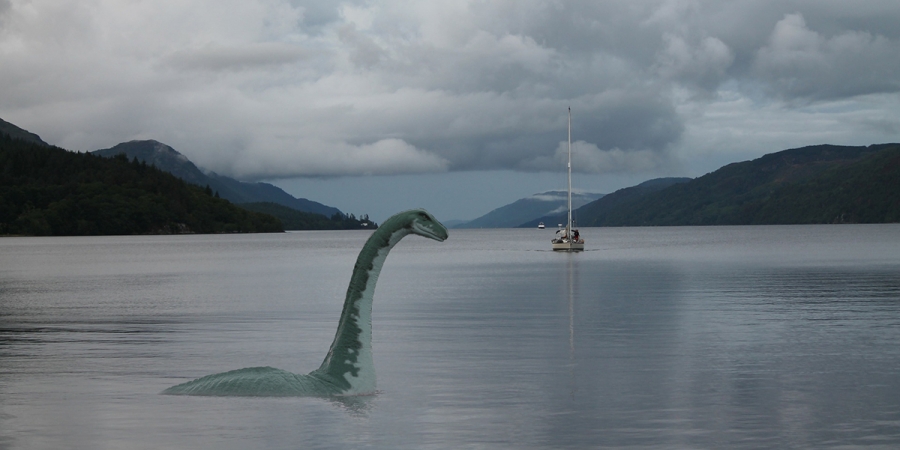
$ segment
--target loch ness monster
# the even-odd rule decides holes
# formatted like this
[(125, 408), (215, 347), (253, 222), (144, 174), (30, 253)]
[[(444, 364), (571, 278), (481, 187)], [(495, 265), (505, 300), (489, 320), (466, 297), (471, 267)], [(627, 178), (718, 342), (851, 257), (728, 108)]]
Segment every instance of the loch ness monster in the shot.
[(362, 247), (354, 267), (334, 340), (321, 366), (308, 374), (297, 374), (271, 367), (251, 367), (206, 376), (168, 388), (161, 393), (171, 395), (230, 396), (338, 396), (375, 394), (376, 381), (371, 342), (372, 336), (372, 308), (374, 292), (377, 280), (388, 253), (404, 236), (414, 234), (443, 242), (448, 236), (447, 229), (429, 213), (421, 208), (395, 214), (377, 228)]

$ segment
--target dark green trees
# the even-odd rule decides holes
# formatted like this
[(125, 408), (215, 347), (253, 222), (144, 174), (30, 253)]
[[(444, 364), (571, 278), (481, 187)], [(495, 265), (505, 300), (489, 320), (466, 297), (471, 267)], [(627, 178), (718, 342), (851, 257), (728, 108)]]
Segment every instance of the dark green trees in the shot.
[(105, 158), (32, 143), (0, 134), (0, 235), (100, 235), (178, 233), (265, 232), (283, 231), (281, 223), (272, 216), (248, 211), (216, 198), (210, 190), (188, 184), (151, 166), (121, 157)]

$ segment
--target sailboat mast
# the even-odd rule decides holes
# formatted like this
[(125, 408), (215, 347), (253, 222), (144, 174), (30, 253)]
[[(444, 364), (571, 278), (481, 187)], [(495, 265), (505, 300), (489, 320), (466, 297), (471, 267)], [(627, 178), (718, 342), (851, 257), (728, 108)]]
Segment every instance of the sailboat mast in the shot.
[(568, 190), (567, 206), (568, 214), (567, 218), (566, 231), (567, 236), (571, 239), (572, 211), (572, 197), (571, 174), (571, 109), (569, 106), (568, 111), (568, 161), (567, 165), (568, 177), (568, 181), (567, 192)]

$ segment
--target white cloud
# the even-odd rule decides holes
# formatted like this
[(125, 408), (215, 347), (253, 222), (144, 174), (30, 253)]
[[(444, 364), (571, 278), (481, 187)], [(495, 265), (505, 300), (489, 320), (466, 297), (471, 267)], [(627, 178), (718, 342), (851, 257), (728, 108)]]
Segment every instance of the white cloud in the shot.
[[(376, 175), (391, 175), (407, 173), (422, 173), (445, 172), (448, 167), (448, 162), (440, 157), (417, 148), (400, 139), (391, 138), (380, 140), (371, 144), (353, 145), (343, 142), (330, 142), (315, 140), (305, 140), (296, 144), (293, 149), (285, 149), (284, 142), (263, 142), (270, 145), (257, 145), (255, 151), (241, 153), (236, 159), (230, 172), (252, 178), (279, 178), (302, 175), (313, 176)], [(268, 152), (259, 148), (273, 148), (278, 150)]]
[[(594, 144), (583, 141), (574, 141), (572, 145), (572, 168), (574, 172), (601, 174), (612, 173), (651, 173), (663, 166), (673, 164), (667, 153), (648, 150), (640, 150), (624, 151), (618, 148), (606, 150), (601, 150)], [(565, 170), (568, 159), (568, 142), (560, 142), (553, 156), (540, 156), (523, 163), (523, 169), (554, 171)]]
[(561, 194), (535, 194), (528, 198), (535, 200), (547, 202), (555, 202), (566, 198)]

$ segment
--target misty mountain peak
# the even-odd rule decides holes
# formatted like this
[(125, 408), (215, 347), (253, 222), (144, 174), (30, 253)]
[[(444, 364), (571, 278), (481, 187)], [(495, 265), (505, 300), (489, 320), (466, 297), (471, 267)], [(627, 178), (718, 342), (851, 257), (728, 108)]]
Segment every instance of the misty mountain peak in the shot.
[(97, 150), (91, 153), (101, 156), (111, 157), (124, 153), (128, 159), (134, 159), (151, 164), (164, 171), (172, 174), (186, 182), (201, 186), (209, 186), (223, 198), (237, 204), (260, 202), (271, 202), (301, 211), (324, 215), (328, 217), (341, 212), (339, 209), (303, 198), (296, 198), (277, 187), (267, 183), (244, 182), (212, 172), (200, 169), (185, 156), (170, 146), (155, 140), (132, 140), (107, 149)]
[(97, 150), (91, 153), (109, 158), (123, 153), (129, 159), (134, 159), (151, 164), (162, 170), (170, 173), (188, 182), (202, 186), (208, 184), (203, 172), (186, 157), (170, 146), (155, 140), (133, 140), (128, 142), (120, 143), (113, 147), (106, 149)]

